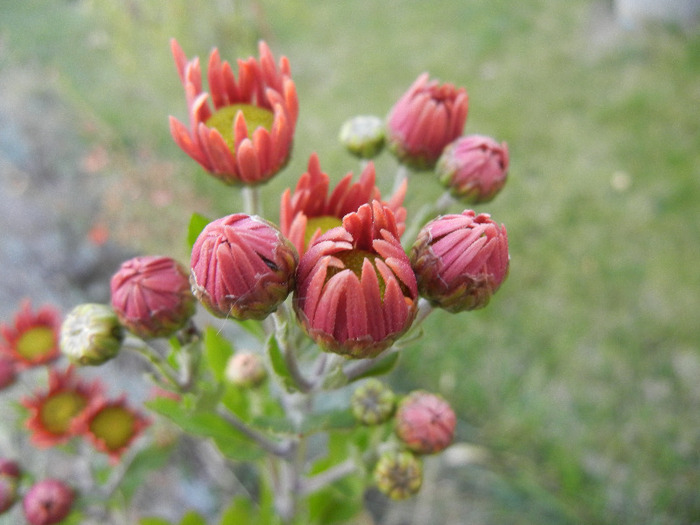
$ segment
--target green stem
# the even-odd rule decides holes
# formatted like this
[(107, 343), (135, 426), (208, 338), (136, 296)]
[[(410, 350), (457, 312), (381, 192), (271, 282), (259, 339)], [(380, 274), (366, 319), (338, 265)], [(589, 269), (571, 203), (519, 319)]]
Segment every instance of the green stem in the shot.
[(147, 360), (160, 375), (160, 377), (170, 385), (180, 391), (181, 385), (175, 376), (175, 372), (158, 353), (158, 352), (143, 341), (137, 341), (131, 340), (126, 342), (123, 347), (129, 350), (133, 350), (139, 355)]
[(244, 210), (246, 214), (253, 215), (262, 216), (262, 206), (260, 196), (260, 191), (259, 186), (249, 186), (247, 185), (243, 187), (242, 193), (244, 200)]
[(216, 409), (218, 415), (233, 427), (258, 444), (266, 451), (275, 456), (285, 459), (289, 459), (294, 453), (296, 446), (291, 440), (281, 441), (275, 441), (260, 431), (248, 425), (234, 414), (222, 406)]

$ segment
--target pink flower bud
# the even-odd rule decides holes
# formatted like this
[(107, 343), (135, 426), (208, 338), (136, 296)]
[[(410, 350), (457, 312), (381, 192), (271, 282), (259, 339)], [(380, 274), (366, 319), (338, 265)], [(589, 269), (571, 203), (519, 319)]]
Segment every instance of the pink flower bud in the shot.
[(479, 135), (469, 135), (457, 139), (445, 148), (436, 166), (436, 174), (444, 186), (448, 188), (452, 195), (466, 203), (473, 204), (487, 202), (493, 199), (506, 183), (509, 158), (506, 142), (499, 144), (490, 137)]
[(48, 525), (57, 524), (67, 517), (71, 509), (75, 495), (73, 490), (61, 481), (54, 479), (45, 479), (34, 484), (24, 497), (23, 501), (24, 513), (27, 520), (31, 525)]
[(0, 356), (0, 390), (8, 387), (14, 383), (16, 379), (16, 366), (14, 361), (10, 359)]
[(294, 247), (273, 224), (259, 217), (242, 214), (234, 214), (214, 221), (206, 226), (197, 239), (192, 250), (190, 279), (193, 293), (212, 314), (221, 317), (231, 316), (240, 320), (251, 319), (262, 320), (275, 310), (286, 298), (294, 286), (298, 254)]
[(389, 149), (395, 154), (399, 161), (417, 170), (432, 169), (446, 146), (462, 134), (468, 111), (468, 96), (464, 88), (457, 88), (451, 84), (440, 84), (435, 80), (429, 80), (428, 73), (423, 73), (391, 109), (387, 119), (387, 140)]
[(453, 441), (456, 423), (455, 413), (450, 406), (441, 396), (423, 391), (414, 391), (400, 402), (395, 416), (397, 437), (411, 450), (420, 454), (432, 454), (443, 450)]
[(225, 376), (228, 381), (235, 385), (245, 388), (251, 388), (259, 385), (267, 378), (267, 372), (261, 357), (257, 354), (250, 352), (236, 352), (228, 361), (225, 371)]
[(466, 210), (461, 214), (447, 215), (436, 218), (423, 227), (410, 253), (411, 262), (417, 278), (420, 294), (433, 304), (453, 313), (485, 307), (493, 294), (497, 291), (507, 276), (509, 267), (508, 239), (505, 227), (497, 225), (488, 214), (476, 215), (474, 211)]
[(168, 337), (183, 326), (195, 312), (195, 300), (192, 294), (186, 269), (174, 259), (161, 256), (145, 256), (134, 258), (124, 262), (111, 280), (111, 304), (120, 321), (128, 330), (142, 338)]
[(4, 476), (16, 479), (20, 478), (21, 472), (20, 468), (17, 462), (12, 460), (6, 459), (0, 459), (0, 476)]

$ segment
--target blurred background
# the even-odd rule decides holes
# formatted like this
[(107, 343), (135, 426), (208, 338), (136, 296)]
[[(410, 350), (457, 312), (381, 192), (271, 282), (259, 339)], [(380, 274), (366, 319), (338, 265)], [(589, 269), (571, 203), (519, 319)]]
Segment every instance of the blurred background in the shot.
[[(205, 60), (214, 45), (228, 61), (257, 54), (257, 40), (266, 39), (275, 54), (289, 57), (301, 104), (293, 157), (287, 169), (262, 188), (266, 215), (277, 222), (280, 191), (295, 184), (314, 150), (333, 181), (360, 168), (335, 139), (342, 121), (356, 114), (383, 115), (421, 72), (467, 88), (471, 107), (465, 132), (486, 134), (508, 143), (511, 159), (509, 182), (494, 202), (476, 208), (507, 225), (511, 250), (510, 277), (486, 309), (456, 316), (438, 311), (427, 320), (424, 338), (405, 350), (391, 381), (401, 393), (421, 387), (442, 393), (459, 414), (459, 444), (426, 464), (426, 487), (416, 499), (399, 505), (369, 496), (375, 519), (383, 524), (700, 524), (700, 127), (700, 38), (695, 1), (503, 0), (406, 0), (329, 2), (320, 0), (212, 0), (208, 2), (129, 0), (0, 0), (0, 319), (8, 322), (23, 296), (68, 308), (82, 300), (107, 301), (109, 278), (124, 258), (141, 253), (164, 254), (187, 262), (186, 229), (192, 211), (215, 217), (241, 210), (240, 194), (223, 189), (173, 144), (168, 128), (168, 115), (187, 121), (184, 95), (170, 54), (169, 38), (176, 37), (187, 54)], [(427, 174), (411, 177), (407, 207), (414, 211), (423, 198), (440, 196), (442, 189)], [(388, 193), (397, 165), (387, 154), (377, 161), (380, 188)]]

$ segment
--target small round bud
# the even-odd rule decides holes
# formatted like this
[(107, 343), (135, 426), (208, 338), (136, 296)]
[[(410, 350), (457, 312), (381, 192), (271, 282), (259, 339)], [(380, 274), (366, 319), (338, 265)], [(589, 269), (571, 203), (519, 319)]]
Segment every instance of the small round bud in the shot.
[(475, 204), (491, 201), (506, 183), (509, 158), (506, 142), (500, 144), (490, 137), (479, 135), (467, 135), (459, 138), (446, 147), (437, 163), (435, 171), (440, 181), (450, 192), (454, 197), (468, 204)]
[(339, 140), (351, 154), (363, 159), (371, 159), (378, 155), (383, 149), (385, 142), (385, 135), (383, 120), (375, 116), (368, 116), (364, 115), (354, 117), (344, 122), (340, 129)]
[(4, 459), (0, 459), (0, 514), (3, 514), (13, 506), (17, 499), (17, 487), (19, 479), (21, 473), (18, 465), (15, 461)]
[(195, 311), (195, 299), (191, 292), (187, 270), (172, 258), (160, 256), (145, 256), (134, 258), (124, 262), (112, 278), (110, 283), (111, 291), (111, 304), (122, 325), (136, 335), (144, 339), (169, 336), (184, 326)]
[(407, 499), (418, 492), (422, 484), (422, 463), (420, 459), (408, 451), (392, 451), (382, 454), (374, 469), (374, 480), (379, 490), (392, 499), (397, 500)]
[(11, 478), (18, 479), (21, 474), (21, 470), (17, 462), (12, 460), (6, 459), (0, 459), (0, 476), (5, 476)]
[(494, 293), (498, 290), (508, 274), (509, 262), (508, 240), (505, 227), (494, 222), (487, 213), (476, 215), (474, 211), (466, 210), (461, 214), (447, 215), (436, 218), (422, 228), (410, 252), (411, 264), (416, 275), (420, 294), (434, 305), (453, 313), (485, 307)]
[(106, 305), (86, 303), (77, 306), (68, 313), (61, 326), (60, 345), (62, 353), (68, 357), (71, 362), (81, 365), (99, 365), (115, 357), (120, 349), (124, 336), (124, 331), (114, 311)]
[(234, 385), (246, 388), (252, 388), (258, 386), (263, 383), (267, 376), (267, 372), (263, 362), (259, 355), (251, 352), (236, 352), (229, 360), (226, 366), (225, 373), (225, 378)]
[(33, 485), (24, 497), (23, 502), (24, 513), (28, 523), (31, 525), (52, 525), (60, 522), (67, 517), (71, 510), (75, 495), (73, 490), (61, 481), (54, 479), (45, 479)]
[(10, 386), (16, 381), (17, 374), (15, 362), (13, 360), (5, 358), (0, 356), (0, 390), (1, 390)]
[(224, 318), (231, 316), (240, 320), (254, 319), (261, 320), (277, 309), (294, 287), (298, 255), (293, 245), (273, 224), (259, 217), (242, 214), (234, 214), (214, 221), (207, 225), (200, 234), (193, 247), (191, 259), (191, 274), (190, 279), (193, 293), (212, 314)]
[(396, 424), (396, 433), (400, 440), (412, 451), (419, 454), (432, 454), (443, 450), (451, 443), (454, 437), (456, 422), (456, 416), (449, 404), (440, 396), (420, 390), (411, 393), (400, 402), (395, 416)]
[(377, 379), (371, 378), (355, 390), (351, 398), (351, 409), (354, 416), (359, 422), (365, 425), (378, 425), (388, 420), (393, 413), (395, 406), (395, 394), (384, 383)]

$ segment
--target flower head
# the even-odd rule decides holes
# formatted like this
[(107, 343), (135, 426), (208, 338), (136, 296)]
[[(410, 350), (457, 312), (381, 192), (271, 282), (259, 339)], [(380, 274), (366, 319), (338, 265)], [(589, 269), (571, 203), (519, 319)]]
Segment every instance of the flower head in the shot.
[(267, 371), (261, 358), (258, 354), (250, 352), (237, 352), (228, 360), (225, 370), (225, 378), (233, 384), (245, 388), (252, 388), (258, 386), (263, 383), (267, 376)]
[(61, 481), (49, 478), (40, 481), (34, 484), (29, 490), (24, 497), (23, 502), (24, 513), (27, 521), (30, 525), (51, 525), (59, 523), (67, 517), (71, 510), (75, 496), (74, 490)]
[(404, 398), (399, 404), (395, 415), (397, 436), (412, 451), (419, 454), (432, 454), (443, 450), (453, 441), (456, 423), (456, 416), (449, 404), (441, 396), (423, 391), (414, 391)]
[(193, 247), (191, 259), (191, 283), (193, 293), (212, 314), (221, 317), (231, 316), (237, 319), (264, 319), (284, 301), (294, 286), (298, 255), (296, 249), (273, 224), (259, 217), (242, 214), (233, 214), (214, 221), (207, 225), (197, 239)]
[(184, 267), (172, 258), (159, 256), (136, 257), (124, 262), (111, 280), (111, 304), (122, 325), (141, 338), (167, 337), (182, 327), (194, 313), (196, 301), (191, 292), (188, 273)]
[(16, 366), (15, 362), (12, 360), (4, 357), (0, 354), (0, 390), (8, 387), (14, 383), (17, 375)]
[(466, 210), (461, 214), (447, 215), (436, 218), (424, 226), (410, 252), (411, 263), (416, 273), (420, 294), (433, 304), (453, 313), (481, 308), (487, 305), (491, 297), (499, 288), (507, 276), (509, 267), (508, 239), (505, 227), (494, 222), (487, 213), (476, 215), (474, 211)]
[(375, 157), (383, 150), (385, 143), (385, 127), (383, 121), (378, 117), (367, 115), (361, 115), (352, 118), (344, 122), (339, 133), (339, 138), (341, 142), (351, 154), (362, 159), (370, 159)]
[(110, 307), (100, 304), (85, 303), (74, 307), (65, 318), (61, 327), (60, 344), (62, 353), (68, 357), (71, 362), (81, 365), (99, 365), (115, 357), (119, 351), (124, 337), (124, 331), (115, 313)]
[(416, 170), (432, 169), (446, 146), (462, 134), (468, 111), (468, 96), (465, 88), (458, 88), (451, 84), (440, 84), (435, 80), (430, 80), (428, 73), (422, 73), (391, 109), (387, 119), (387, 140), (389, 149), (395, 154), (399, 161)]
[(40, 365), (53, 361), (60, 356), (58, 341), (61, 320), (59, 311), (52, 306), (46, 305), (33, 312), (29, 300), (25, 300), (16, 314), (13, 325), (0, 324), (0, 354), (15, 361), (20, 369)]
[(49, 371), (48, 391), (37, 391), (34, 396), (23, 399), (22, 403), (29, 411), (29, 417), (24, 425), (31, 431), (31, 440), (34, 445), (41, 448), (51, 447), (65, 442), (75, 435), (72, 425), (76, 419), (103, 391), (103, 386), (98, 380), (87, 382), (80, 379), (75, 375), (72, 365), (62, 372), (54, 368)]
[(506, 183), (509, 158), (506, 142), (500, 144), (490, 137), (479, 135), (468, 135), (459, 138), (446, 147), (437, 163), (436, 172), (442, 184), (447, 187), (452, 195), (466, 203), (473, 204), (487, 202), (493, 199)]
[(98, 450), (108, 455), (113, 464), (118, 463), (122, 455), (151, 422), (147, 418), (127, 405), (125, 397), (114, 400), (109, 400), (102, 398), (95, 401), (72, 425), (74, 432), (83, 436)]
[(356, 420), (365, 425), (378, 425), (388, 420), (393, 413), (395, 406), (395, 396), (391, 389), (378, 379), (370, 378), (362, 385), (355, 390), (351, 398), (351, 410)]
[(423, 476), (421, 459), (406, 451), (392, 451), (382, 454), (374, 469), (374, 480), (378, 488), (382, 493), (395, 500), (404, 500), (416, 494), (421, 488)]
[(355, 358), (374, 357), (387, 348), (409, 328), (415, 315), (417, 294), (416, 281), (408, 259), (399, 241), (396, 223), (390, 209), (376, 200), (369, 204), (364, 204), (355, 212), (344, 216), (341, 227), (334, 228), (318, 238), (310, 247), (300, 261), (294, 298), (295, 311), (303, 327), (322, 349)]
[[(359, 207), (374, 200), (381, 200), (380, 190), (375, 186), (376, 175), (373, 162), (368, 163), (362, 173), (358, 182), (352, 183), (352, 173), (348, 173), (336, 186), (329, 196), (329, 176), (321, 170), (318, 157), (315, 153), (310, 156), (307, 171), (300, 177), (293, 195), (288, 188), (281, 198), (280, 221), (281, 231), (290, 239), (302, 256), (308, 247), (325, 232), (342, 224), (343, 217), (349, 213), (356, 212)], [(392, 210), (396, 223), (398, 237), (405, 231), (406, 211), (402, 204), (406, 191), (405, 181), (388, 203), (381, 201)]]
[[(289, 159), (298, 112), (298, 99), (287, 57), (282, 57), (277, 66), (269, 47), (263, 42), (259, 43), (260, 60), (253, 58), (238, 61), (239, 75), (237, 80), (229, 63), (221, 60), (217, 48), (212, 51), (209, 58), (207, 76), (210, 93), (203, 91), (201, 70), (198, 57), (189, 61), (174, 38), (171, 42), (172, 52), (186, 95), (190, 121), (190, 129), (173, 117), (169, 118), (171, 133), (177, 145), (211, 174), (228, 184), (256, 185), (267, 181), (285, 166)], [(213, 108), (207, 103), (210, 96)]]

